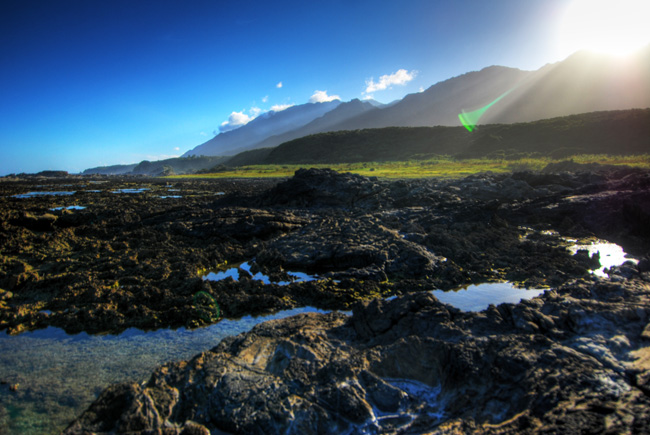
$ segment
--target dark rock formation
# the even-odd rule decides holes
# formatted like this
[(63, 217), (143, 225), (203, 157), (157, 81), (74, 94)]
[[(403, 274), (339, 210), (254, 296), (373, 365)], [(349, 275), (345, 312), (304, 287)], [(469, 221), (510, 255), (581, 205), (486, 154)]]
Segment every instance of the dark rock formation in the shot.
[(340, 314), (307, 314), (261, 324), (249, 333), (228, 339), (189, 361), (161, 366), (145, 384), (123, 384), (110, 387), (65, 433), (95, 432), (178, 433), (468, 433), (642, 433), (650, 430), (650, 365), (648, 361), (649, 284), (634, 269), (632, 277), (619, 283), (594, 278), (571, 283), (518, 305), (504, 304), (479, 313), (465, 313), (438, 302), (429, 292), (392, 299), (358, 303), (351, 317)]
[[(0, 288), (14, 294), (0, 309), (0, 329), (13, 333), (55, 325), (71, 332), (118, 332), (132, 326), (144, 329), (203, 325), (214, 320), (195, 304), (195, 295), (206, 291), (214, 300), (224, 317), (258, 314), (305, 305), (346, 310), (359, 300), (437, 288), (448, 289), (470, 283), (510, 280), (529, 286), (558, 286), (572, 279), (587, 276), (595, 261), (583, 252), (572, 256), (566, 238), (603, 238), (623, 245), (628, 252), (642, 258), (650, 245), (650, 177), (646, 171), (623, 168), (598, 168), (587, 171), (577, 165), (578, 173), (553, 171), (477, 175), (455, 180), (381, 180), (320, 169), (300, 170), (289, 180), (179, 180), (171, 191), (166, 180), (119, 178), (50, 180), (46, 186), (40, 181), (22, 180), (0, 183), (0, 238), (4, 252), (0, 268)], [(203, 281), (202, 275), (246, 261), (262, 273), (287, 281), (287, 270), (317, 274), (322, 280), (285, 285), (265, 284), (251, 276), (217, 282)], [(22, 198), (13, 195), (42, 191), (76, 191), (66, 196), (45, 195)], [(119, 193), (123, 189), (141, 189), (138, 193)]]

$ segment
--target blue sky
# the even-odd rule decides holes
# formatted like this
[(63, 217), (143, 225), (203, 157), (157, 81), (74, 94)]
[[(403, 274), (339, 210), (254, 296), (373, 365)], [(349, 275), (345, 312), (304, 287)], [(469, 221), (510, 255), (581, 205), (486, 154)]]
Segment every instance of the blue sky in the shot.
[[(447, 78), (495, 64), (532, 70), (567, 57), (557, 46), (558, 20), (569, 0), (464, 0), (452, 1), (414, 0), (394, 1), (364, 0), (223, 2), (219, 1), (73, 0), (2, 0), (0, 8), (0, 174), (58, 169), (76, 172), (95, 166), (154, 160), (178, 155), (210, 139), (235, 111), (245, 118), (284, 105), (307, 103), (313, 95), (338, 96), (344, 101), (371, 96), (382, 102), (389, 102), (428, 87)], [(387, 86), (381, 90), (382, 75)], [(368, 93), (369, 82), (376, 88)]]

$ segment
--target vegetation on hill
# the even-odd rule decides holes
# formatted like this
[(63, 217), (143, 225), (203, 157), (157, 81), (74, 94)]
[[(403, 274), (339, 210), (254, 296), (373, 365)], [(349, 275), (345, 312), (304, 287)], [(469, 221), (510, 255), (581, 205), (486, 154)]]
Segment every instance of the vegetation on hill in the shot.
[(179, 174), (189, 174), (212, 167), (221, 163), (228, 159), (227, 157), (204, 156), (196, 157), (193, 156), (184, 158), (174, 158), (157, 161), (151, 161), (145, 160), (137, 164), (123, 165), (117, 165), (93, 168), (88, 169), (83, 172), (84, 175), (94, 174), (113, 175), (141, 175), (164, 176)]
[(630, 156), (600, 155), (583, 155), (575, 156), (568, 160), (545, 157), (525, 157), (514, 159), (487, 158), (473, 159), (459, 159), (448, 156), (441, 156), (429, 159), (421, 160), (346, 163), (332, 164), (294, 164), (280, 165), (272, 164), (243, 166), (226, 168), (221, 166), (217, 172), (189, 175), (178, 175), (171, 178), (267, 178), (290, 177), (299, 169), (305, 167), (328, 168), (341, 172), (355, 173), (360, 175), (394, 179), (435, 177), (440, 178), (459, 178), (478, 173), (485, 172), (503, 173), (524, 170), (540, 170), (552, 163), (565, 162), (569, 161), (580, 164), (621, 165), (650, 169), (650, 154)]
[(462, 127), (393, 127), (324, 133), (312, 135), (290, 141), (271, 149), (256, 150), (234, 156), (225, 164), (232, 166), (267, 164), (322, 164), (419, 160), (444, 155), (460, 158), (481, 158), (486, 157), (515, 159), (530, 156), (538, 157), (563, 158), (581, 154), (637, 155), (650, 152), (650, 109), (632, 109), (634, 110), (598, 112), (555, 118), (527, 123), (484, 125), (470, 133)]

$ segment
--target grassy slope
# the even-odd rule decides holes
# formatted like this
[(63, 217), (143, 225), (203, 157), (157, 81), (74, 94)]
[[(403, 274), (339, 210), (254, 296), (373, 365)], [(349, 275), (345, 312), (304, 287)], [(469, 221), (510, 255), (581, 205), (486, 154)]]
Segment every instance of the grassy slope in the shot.
[(331, 167), (335, 170), (389, 178), (422, 177), (457, 177), (484, 171), (502, 172), (520, 169), (540, 169), (549, 163), (572, 157), (575, 161), (584, 163), (625, 164), (633, 166), (650, 167), (650, 108), (621, 111), (597, 112), (525, 123), (481, 126), (471, 133), (460, 127), (395, 127), (326, 133), (313, 135), (287, 142), (277, 147), (250, 151), (236, 156), (227, 162), (231, 169), (200, 177), (279, 177), (290, 176), (300, 167)]
[[(288, 177), (293, 175), (297, 169), (307, 167), (330, 168), (340, 172), (349, 172), (367, 176), (373, 176), (381, 178), (422, 178), (427, 177), (458, 178), (477, 173), (490, 171), (495, 172), (508, 172), (527, 169), (532, 170), (540, 170), (550, 163), (562, 161), (561, 159), (541, 158), (526, 158), (511, 160), (486, 158), (478, 159), (455, 159), (451, 157), (441, 157), (433, 159), (386, 162), (371, 162), (328, 164), (257, 165), (243, 166), (217, 173), (175, 176), (169, 178), (261, 178)], [(597, 163), (611, 165), (625, 165), (650, 169), (650, 155), (623, 156), (603, 155), (579, 155), (571, 158), (578, 163)]]

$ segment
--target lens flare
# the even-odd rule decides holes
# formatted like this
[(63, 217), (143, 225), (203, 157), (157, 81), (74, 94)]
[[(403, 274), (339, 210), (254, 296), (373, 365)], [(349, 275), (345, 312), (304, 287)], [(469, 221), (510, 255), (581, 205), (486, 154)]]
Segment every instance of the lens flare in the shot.
[(512, 88), (504, 93), (494, 100), (487, 105), (473, 111), (469, 112), (462, 111), (458, 116), (461, 123), (467, 130), (471, 132), (475, 129), (477, 125), (479, 120), (486, 111), (503, 98), (511, 92), (515, 88)]

